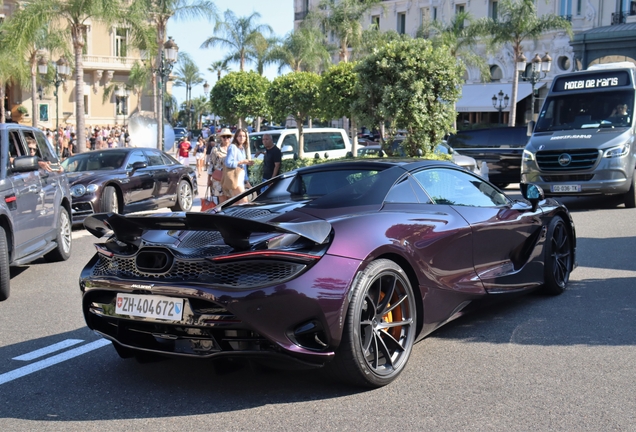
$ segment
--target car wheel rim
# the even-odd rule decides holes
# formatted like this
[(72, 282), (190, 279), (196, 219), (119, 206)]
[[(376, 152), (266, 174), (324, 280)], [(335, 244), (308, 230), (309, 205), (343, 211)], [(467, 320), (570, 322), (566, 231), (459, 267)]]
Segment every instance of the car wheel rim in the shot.
[(189, 185), (186, 183), (182, 183), (180, 193), (182, 208), (186, 210), (191, 208), (192, 204), (192, 196)]
[(414, 324), (413, 315), (414, 307), (403, 280), (394, 274), (382, 274), (370, 284), (363, 301), (360, 316), (360, 343), (365, 360), (369, 368), (380, 377), (390, 375), (398, 371), (408, 358), (413, 341)]
[(111, 202), (112, 202), (111, 207), (111, 212), (114, 213), (119, 213), (117, 196), (115, 192), (113, 192), (113, 196)]
[(570, 239), (564, 224), (560, 222), (555, 227), (551, 241), (551, 255), (553, 276), (556, 283), (560, 286), (564, 286), (568, 281), (569, 277), (571, 254)]
[(70, 220), (68, 214), (65, 212), (61, 212), (61, 222), (60, 231), (62, 247), (65, 253), (69, 253), (71, 247), (72, 237), (71, 230), (72, 232)]

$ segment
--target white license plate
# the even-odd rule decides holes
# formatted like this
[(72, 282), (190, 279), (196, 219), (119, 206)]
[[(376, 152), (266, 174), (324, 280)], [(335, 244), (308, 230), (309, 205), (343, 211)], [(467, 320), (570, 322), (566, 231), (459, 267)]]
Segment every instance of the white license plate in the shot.
[(127, 315), (137, 317), (151, 318), (178, 321), (182, 319), (184, 300), (182, 299), (151, 295), (141, 295), (118, 293), (116, 299), (116, 313), (122, 315)]
[(581, 190), (581, 186), (579, 185), (552, 185), (551, 188), (551, 192), (580, 192)]

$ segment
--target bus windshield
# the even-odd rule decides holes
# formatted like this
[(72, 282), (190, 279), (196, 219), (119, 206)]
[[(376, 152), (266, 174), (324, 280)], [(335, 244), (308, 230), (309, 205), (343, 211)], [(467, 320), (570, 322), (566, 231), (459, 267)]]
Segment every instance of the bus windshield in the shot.
[(554, 96), (548, 98), (541, 111), (536, 127), (535, 132), (555, 131), (578, 129), (626, 127), (632, 125), (634, 110), (634, 90), (622, 90), (621, 91), (569, 94)]

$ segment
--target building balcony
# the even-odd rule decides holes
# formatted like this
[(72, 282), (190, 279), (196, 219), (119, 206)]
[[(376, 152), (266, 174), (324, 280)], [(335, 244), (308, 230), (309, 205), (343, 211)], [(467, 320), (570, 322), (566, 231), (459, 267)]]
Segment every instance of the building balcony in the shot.
[(131, 69), (135, 62), (141, 60), (137, 57), (123, 57), (111, 56), (89, 55), (83, 55), (83, 66), (84, 70), (103, 70), (124, 71), (128, 71)]

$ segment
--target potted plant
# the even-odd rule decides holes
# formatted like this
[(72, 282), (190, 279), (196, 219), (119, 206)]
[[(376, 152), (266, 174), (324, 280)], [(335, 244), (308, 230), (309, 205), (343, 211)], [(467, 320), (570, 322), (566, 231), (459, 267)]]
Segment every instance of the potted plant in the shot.
[(16, 109), (18, 113), (19, 113), (23, 116), (28, 115), (28, 111), (26, 107), (22, 105), (19, 105)]

